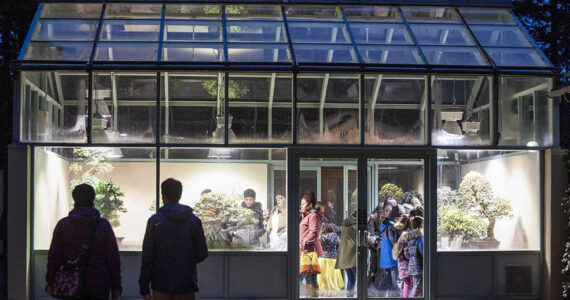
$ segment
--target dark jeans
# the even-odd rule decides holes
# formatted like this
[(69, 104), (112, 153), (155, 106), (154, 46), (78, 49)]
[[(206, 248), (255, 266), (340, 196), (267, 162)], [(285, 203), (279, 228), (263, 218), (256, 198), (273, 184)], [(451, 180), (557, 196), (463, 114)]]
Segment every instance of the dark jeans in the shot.
[(379, 284), (378, 289), (388, 297), (399, 297), (400, 295), (398, 284), (399, 277), (398, 272), (398, 268), (396, 267), (386, 269), (381, 269), (385, 272)]
[(350, 291), (354, 290), (356, 282), (357, 275), (356, 274), (356, 267), (352, 267), (354, 268), (344, 269), (346, 273), (347, 279), (347, 284), (346, 286), (348, 291)]
[(110, 298), (110, 292), (109, 290), (107, 291), (86, 291), (83, 293), (82, 294), (81, 300), (109, 300)]

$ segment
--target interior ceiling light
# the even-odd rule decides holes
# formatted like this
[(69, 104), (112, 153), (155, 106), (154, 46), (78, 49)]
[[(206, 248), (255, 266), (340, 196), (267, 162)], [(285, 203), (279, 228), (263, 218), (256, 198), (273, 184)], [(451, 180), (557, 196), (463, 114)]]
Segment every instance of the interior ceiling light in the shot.
[(463, 118), (463, 111), (457, 108), (457, 102), (455, 94), (455, 79), (453, 79), (452, 104), (452, 106), (441, 111), (441, 118), (444, 122), (442, 128), (445, 131), (450, 134), (461, 136), (463, 133), (459, 125), (458, 121), (461, 121)]

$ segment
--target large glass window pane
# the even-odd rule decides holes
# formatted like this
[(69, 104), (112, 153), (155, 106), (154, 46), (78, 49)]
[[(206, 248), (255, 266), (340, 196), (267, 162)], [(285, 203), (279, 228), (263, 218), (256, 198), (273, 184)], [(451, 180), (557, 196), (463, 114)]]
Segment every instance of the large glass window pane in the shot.
[(295, 54), (296, 61), (303, 63), (354, 63), (358, 62), (354, 49), (352, 45), (319, 44), (294, 44), (293, 47)]
[(40, 18), (52, 18), (56, 19), (69, 18), (92, 19), (98, 19), (100, 16), (102, 8), (102, 4), (97, 4), (83, 3), (79, 4), (71, 3), (54, 3), (52, 4), (44, 4), (44, 6), (41, 13)]
[(223, 73), (181, 73), (163, 72), (161, 82), (161, 141), (165, 143), (224, 143), (224, 117), (223, 112), (224, 104)]
[(158, 41), (160, 28), (160, 21), (134, 20), (106, 20), (103, 24), (100, 39), (102, 41)]
[(342, 20), (342, 15), (338, 7), (316, 6), (291, 6), (286, 9), (287, 18), (290, 19), (323, 20)]
[(491, 142), (490, 135), (492, 123), (491, 118), (491, 102), (493, 89), (491, 87), (492, 78), (481, 76), (435, 76), (432, 83), (432, 108), (433, 120), (432, 143), (435, 145), (489, 145)]
[[(209, 250), (232, 250), (245, 251), (250, 250), (287, 251), (287, 187), (286, 177), (284, 172), (286, 165), (285, 157), (277, 154), (284, 150), (219, 148), (201, 149), (186, 149), (168, 148), (161, 151), (160, 177), (161, 181), (171, 177), (181, 181), (184, 188), (180, 203), (191, 206), (203, 225)], [(254, 198), (251, 207), (247, 205), (244, 195)]]
[(459, 18), (453, 8), (443, 7), (402, 7), (402, 10), (406, 19), (410, 22), (427, 22), (450, 23), (460, 23)]
[(465, 46), (475, 45), (474, 41), (469, 36), (466, 29), (462, 25), (440, 24), (412, 24), (410, 26), (417, 40), (420, 45), (442, 45)]
[(217, 19), (221, 19), (221, 7), (217, 5), (166, 5), (165, 12), (165, 17), (168, 19)]
[(287, 44), (259, 43), (260, 44), (248, 43), (230, 43), (228, 46), (228, 58), (230, 62), (279, 62), (279, 63), (291, 61), (289, 56)]
[(438, 150), (437, 230), (438, 236), (437, 245), (439, 251), (454, 251), (465, 250), (469, 251), (490, 250), (540, 250), (540, 188), (539, 153), (535, 151), (496, 151), (462, 150)]
[(155, 143), (156, 126), (156, 95), (157, 82), (156, 73), (128, 73), (106, 72), (95, 72), (93, 76), (93, 104), (92, 139), (94, 143)]
[(135, 43), (105, 42), (99, 42), (96, 51), (94, 59), (96, 61), (156, 61), (158, 52), (158, 44), (156, 43), (139, 42)]
[(469, 24), (475, 23), (484, 24), (516, 24), (514, 20), (508, 10), (502, 9), (496, 9), (474, 8), (461, 8), (460, 13)]
[(286, 42), (286, 37), (282, 21), (253, 21), (249, 20), (247, 21), (227, 21), (227, 29), (228, 41), (233, 42)]
[(477, 47), (457, 47), (435, 46), (420, 46), (429, 64), (438, 65), (465, 65), (484, 66), (488, 64)]
[(385, 44), (413, 44), (413, 42), (405, 27), (402, 23), (384, 23), (362, 22), (350, 22), (350, 29), (357, 44), (372, 44), (376, 43)]
[(223, 43), (163, 43), (163, 50), (162, 61), (184, 61), (207, 62), (219, 62), (224, 60), (223, 49)]
[(234, 19), (282, 19), (281, 11), (280, 6), (262, 6), (240, 5), (228, 5), (225, 7), (227, 19)]
[(194, 41), (217, 42), (222, 41), (222, 35), (221, 22), (216, 20), (206, 21), (205, 20), (195, 21), (168, 20), (165, 22), (164, 37), (164, 41)]
[(149, 19), (161, 19), (162, 5), (160, 4), (139, 4), (111, 3), (106, 6), (105, 13), (105, 18), (133, 19), (138, 19), (142, 18)]
[(495, 48), (487, 47), (486, 50), (489, 54), (495, 63), (499, 66), (511, 66), (518, 67), (522, 66), (537, 67), (549, 67), (535, 48)]
[(48, 250), (54, 227), (60, 219), (68, 216), (68, 212), (73, 209), (74, 202), (71, 196), (72, 188), (81, 183), (88, 183), (94, 187), (96, 194), (94, 206), (111, 225), (116, 237), (119, 249), (125, 251), (140, 251), (144, 234), (146, 219), (156, 212), (156, 170), (155, 151), (151, 148), (43, 148), (37, 147), (34, 152), (34, 188), (33, 203), (34, 233), (33, 250)]
[(297, 138), (299, 143), (356, 144), (360, 142), (359, 108), (360, 98), (360, 79), (359, 75), (341, 74), (300, 74), (297, 81), (297, 111), (298, 129)]
[(88, 61), (90, 57), (93, 47), (93, 42), (55, 42), (51, 41), (49, 42), (31, 42), (24, 57), (24, 60), (42, 60), (65, 61)]
[[(421, 259), (428, 250), (427, 244), (424, 240), (424, 234), (423, 229), (428, 220), (424, 219), (424, 161), (407, 159), (368, 159), (368, 180), (367, 203), (368, 221), (366, 241), (364, 242), (367, 247), (364, 251), (368, 253), (367, 276), (367, 295), (369, 299), (406, 297), (407, 298), (422, 298), (425, 285), (423, 263)], [(403, 262), (407, 265), (408, 277), (400, 277), (397, 270), (402, 270)], [(403, 288), (399, 285), (398, 281), (404, 281)], [(393, 260), (392, 253), (396, 254), (397, 260)], [(398, 208), (392, 213), (394, 207)], [(391, 255), (387, 259), (386, 254)], [(397, 230), (398, 234), (394, 235)]]
[(346, 16), (349, 21), (363, 20), (386, 21), (392, 22), (397, 21), (399, 24), (401, 21), (400, 15), (396, 7), (381, 6), (357, 6), (355, 7), (344, 7), (343, 10)]
[(229, 111), (232, 121), (230, 129), (236, 137), (235, 141), (239, 143), (290, 143), (292, 128), (292, 78), (291, 74), (267, 73), (265, 74), (230, 74), (229, 89)]
[(95, 20), (67, 20), (63, 19), (55, 20), (42, 20), (40, 19), (31, 40), (40, 41), (48, 41), (52, 40), (61, 41), (84, 41), (82, 40), (90, 41), (94, 40), (98, 22)]
[(499, 134), (499, 145), (536, 146), (551, 146), (553, 142), (553, 102), (545, 95), (552, 89), (552, 80), (548, 78), (532, 77), (505, 77), (499, 77)]
[[(359, 296), (357, 292), (357, 280), (363, 280), (355, 275), (359, 272), (357, 265), (359, 253), (354, 241), (358, 240), (357, 233), (358, 216), (356, 212), (358, 208), (358, 175), (356, 159), (340, 158), (315, 158), (313, 159), (301, 159), (299, 163), (301, 171), (298, 200), (302, 211), (299, 225), (300, 273), (309, 268), (302, 254), (320, 253), (318, 260), (321, 271), (320, 275), (313, 275), (305, 274), (299, 281), (299, 298), (327, 297), (336, 298), (355, 298)], [(317, 236), (313, 244), (311, 236)], [(318, 249), (322, 247), (322, 254)]]
[(59, 142), (82, 143), (86, 141), (86, 115), (87, 111), (88, 75), (84, 72), (54, 71), (49, 72), (45, 71), (39, 72), (21, 72), (21, 91), (20, 100), (21, 114), (20, 141), (25, 142)]
[(425, 143), (426, 110), (427, 108), (426, 80), (425, 76), (407, 76), (380, 74), (376, 75), (366, 75), (365, 88), (366, 142), (368, 144), (399, 145), (420, 145)]
[(424, 63), (416, 47), (414, 46), (403, 46), (381, 45), (357, 45), (362, 60), (366, 63), (373, 64), (424, 64)]
[(472, 31), (479, 42), (484, 46), (520, 47), (524, 47), (528, 48), (533, 46), (523, 32), (516, 26), (483, 25), (470, 25)]
[(318, 22), (296, 21), (289, 20), (288, 23), (290, 36), (293, 43), (350, 43), (349, 37), (344, 27), (344, 23), (340, 22)]

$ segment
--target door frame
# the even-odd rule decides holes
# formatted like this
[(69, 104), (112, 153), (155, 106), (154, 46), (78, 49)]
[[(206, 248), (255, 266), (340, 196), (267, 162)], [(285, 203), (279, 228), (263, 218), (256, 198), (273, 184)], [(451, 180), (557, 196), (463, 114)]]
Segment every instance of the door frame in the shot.
[[(320, 147), (307, 148), (295, 147), (287, 148), (287, 171), (288, 227), (288, 262), (287, 269), (289, 281), (289, 299), (299, 299), (299, 247), (298, 243), (299, 237), (299, 224), (298, 213), (300, 209), (299, 199), (301, 195), (298, 190), (299, 182), (300, 159), (307, 158), (352, 158), (357, 160), (357, 174), (358, 181), (357, 186), (359, 191), (368, 191), (368, 159), (423, 159), (424, 165), (424, 214), (427, 221), (424, 225), (425, 244), (423, 265), (424, 269), (424, 299), (434, 299), (436, 282), (435, 253), (437, 249), (436, 240), (436, 216), (437, 212), (436, 201), (437, 177), (437, 149), (399, 148), (336, 148), (332, 146), (325, 151)], [(358, 245), (357, 268), (357, 298), (351, 298), (361, 300), (368, 299), (367, 260), (367, 254), (362, 244)], [(358, 196), (358, 235), (357, 240), (362, 240), (363, 232), (367, 230), (366, 223), (368, 198), (368, 192), (364, 193), (360, 192)], [(350, 298), (325, 298), (329, 299), (352, 299)], [(373, 299), (383, 299), (381, 298), (369, 298)]]

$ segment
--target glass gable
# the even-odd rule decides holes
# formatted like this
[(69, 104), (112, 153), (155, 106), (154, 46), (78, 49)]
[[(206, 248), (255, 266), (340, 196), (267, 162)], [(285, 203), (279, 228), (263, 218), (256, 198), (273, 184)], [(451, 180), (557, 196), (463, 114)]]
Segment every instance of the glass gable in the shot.
[(199, 62), (277, 63), (282, 64), (295, 63), (312, 64), (430, 65), (500, 67), (551, 67), (508, 10), (488, 8), (472, 8), (385, 6), (310, 6), (292, 5), (285, 7), (274, 5), (208, 5), (198, 4), (180, 5), (99, 3), (81, 4), (61, 3), (42, 5), (29, 35), (29, 42), (20, 58), (24, 61), (76, 61), (80, 62), (129, 61), (154, 62), (158, 61)]

